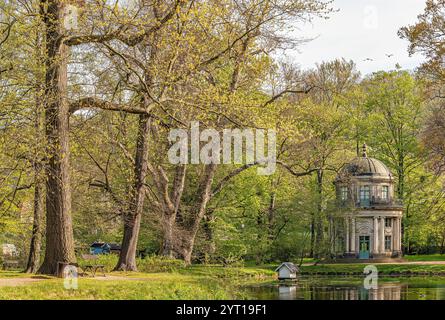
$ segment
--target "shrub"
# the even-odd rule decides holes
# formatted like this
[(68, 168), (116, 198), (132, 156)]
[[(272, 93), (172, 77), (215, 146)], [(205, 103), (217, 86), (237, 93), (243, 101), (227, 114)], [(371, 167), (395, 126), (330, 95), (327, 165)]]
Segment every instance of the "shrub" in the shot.
[(224, 267), (244, 267), (244, 261), (240, 254), (235, 254), (231, 253), (226, 256), (220, 257), (219, 258), (219, 262), (221, 262)]
[(137, 265), (140, 272), (154, 273), (163, 272), (174, 272), (180, 269), (185, 267), (185, 264), (183, 260), (174, 259), (166, 257), (154, 255), (150, 255), (142, 259), (138, 259)]

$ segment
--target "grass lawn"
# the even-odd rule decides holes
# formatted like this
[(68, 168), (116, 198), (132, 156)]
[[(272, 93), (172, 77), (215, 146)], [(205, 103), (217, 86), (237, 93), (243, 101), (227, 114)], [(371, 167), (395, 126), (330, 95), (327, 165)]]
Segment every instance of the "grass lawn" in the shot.
[(432, 254), (430, 255), (405, 255), (404, 258), (405, 259), (408, 261), (444, 261), (445, 259), (445, 255), (439, 254)]
[[(226, 268), (215, 266), (193, 266), (168, 273), (126, 273), (118, 272), (108, 273), (105, 278), (99, 276), (95, 278), (82, 277), (78, 279), (78, 289), (65, 289), (63, 279), (49, 277), (45, 280), (23, 283), (25, 276), (29, 281), (30, 276), (17, 272), (0, 272), (0, 299), (240, 299), (249, 298), (239, 289), (239, 285), (255, 282), (270, 281), (274, 279), (274, 272), (266, 269), (250, 268)], [(17, 286), (1, 286), (2, 279), (17, 279)]]
[[(428, 265), (398, 264), (375, 264), (379, 274), (388, 275), (445, 275), (445, 265), (433, 264)], [(365, 266), (373, 263), (365, 263), (361, 264), (325, 264), (304, 266), (300, 267), (302, 274), (311, 275), (359, 275), (363, 273)]]

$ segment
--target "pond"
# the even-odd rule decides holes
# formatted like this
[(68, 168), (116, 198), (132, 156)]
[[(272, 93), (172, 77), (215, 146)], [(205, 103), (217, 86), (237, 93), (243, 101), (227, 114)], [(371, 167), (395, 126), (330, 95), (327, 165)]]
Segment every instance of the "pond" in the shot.
[(277, 282), (254, 285), (244, 287), (246, 293), (249, 298), (265, 300), (445, 300), (445, 277), (432, 276), (424, 277), (396, 277), (382, 278), (378, 279), (377, 284), (373, 289), (366, 289), (364, 285), (364, 278), (360, 277), (325, 276), (309, 277), (301, 276), (297, 281), (289, 283), (283, 283)]

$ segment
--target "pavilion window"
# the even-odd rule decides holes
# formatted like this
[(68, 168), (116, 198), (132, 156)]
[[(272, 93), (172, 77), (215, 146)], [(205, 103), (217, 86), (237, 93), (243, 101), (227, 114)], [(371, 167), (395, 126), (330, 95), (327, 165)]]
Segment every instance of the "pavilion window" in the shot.
[(385, 221), (385, 227), (391, 227), (392, 225), (392, 219), (390, 218), (386, 218)]
[(348, 198), (348, 187), (344, 186), (343, 185), (340, 189), (340, 197), (342, 201), (346, 201)]
[(382, 198), (382, 199), (387, 200), (389, 196), (389, 187), (387, 186), (382, 186), (381, 194)]
[(385, 236), (385, 251), (391, 251), (391, 236)]
[(359, 197), (361, 201), (365, 201), (370, 199), (370, 186), (361, 186), (359, 192)]

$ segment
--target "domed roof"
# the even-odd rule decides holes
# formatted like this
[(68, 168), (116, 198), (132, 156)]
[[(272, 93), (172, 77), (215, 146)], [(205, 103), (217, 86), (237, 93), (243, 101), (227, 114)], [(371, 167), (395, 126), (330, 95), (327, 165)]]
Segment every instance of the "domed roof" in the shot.
[(361, 157), (356, 157), (350, 162), (345, 165), (340, 172), (336, 180), (340, 180), (348, 176), (372, 176), (384, 178), (392, 179), (392, 175), (390, 171), (386, 165), (379, 160), (372, 158), (368, 157), (366, 151), (366, 144), (363, 147), (363, 153)]

